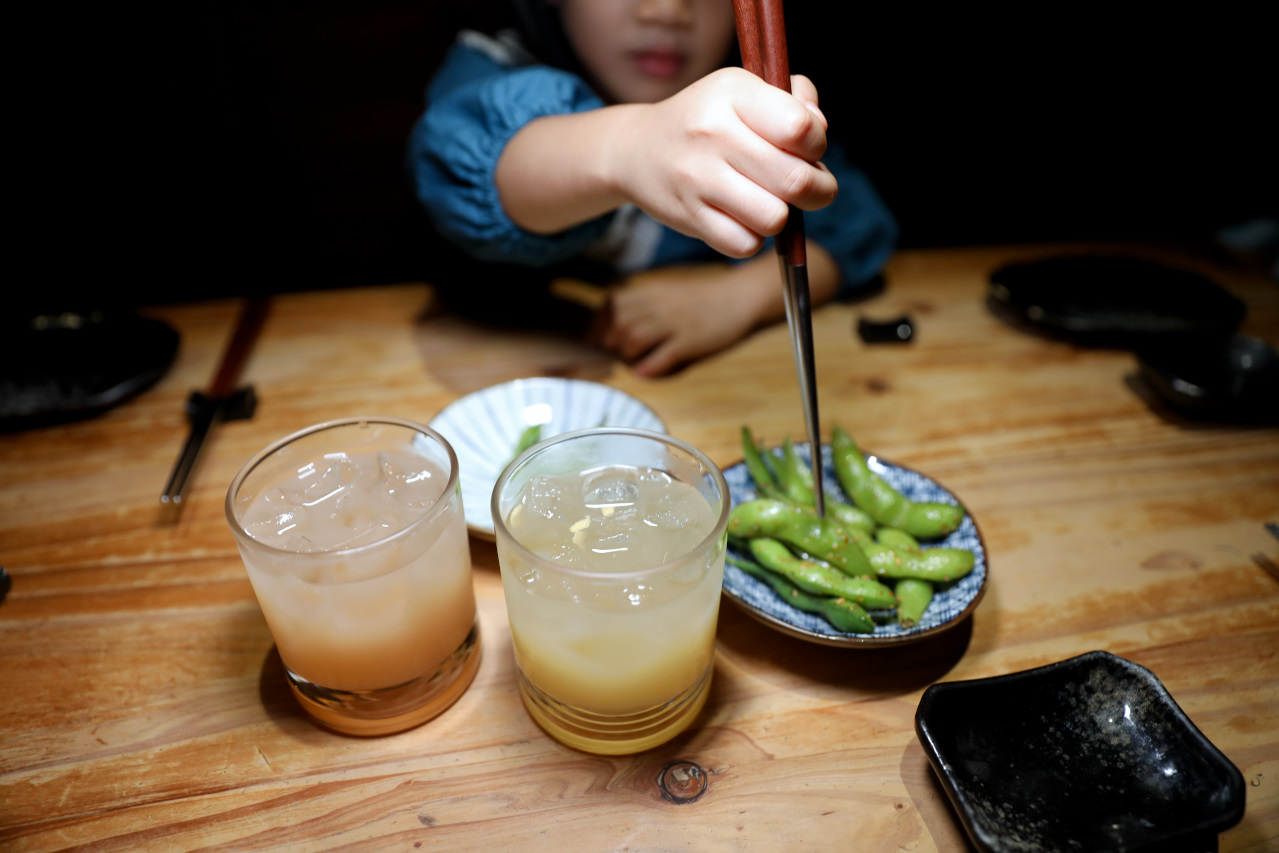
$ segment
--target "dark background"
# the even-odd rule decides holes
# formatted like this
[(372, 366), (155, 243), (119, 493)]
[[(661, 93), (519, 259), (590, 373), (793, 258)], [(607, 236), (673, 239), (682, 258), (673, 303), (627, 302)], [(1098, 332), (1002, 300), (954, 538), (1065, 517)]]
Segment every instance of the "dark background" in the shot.
[[(81, 13), (64, 10), (30, 13), (13, 31), (34, 56), (17, 80), (18, 150), (10, 163), (14, 205), (10, 242), (23, 262), (20, 293), (40, 303), (178, 301), (212, 296), (429, 279), (437, 243), (403, 176), (403, 149), (427, 81), (460, 26), (492, 30), (508, 19), (505, 0), (459, 2), (230, 0)], [(904, 9), (873, 11), (814, 0), (793, 0), (787, 5), (792, 70), (815, 78), (833, 130), (872, 178), (902, 224), (902, 247), (1078, 239), (1167, 241), (1208, 246), (1221, 226), (1279, 214), (1275, 161), (1273, 68), (1263, 67), (1270, 30), (1255, 18), (1182, 13), (1016, 11), (978, 16)]]

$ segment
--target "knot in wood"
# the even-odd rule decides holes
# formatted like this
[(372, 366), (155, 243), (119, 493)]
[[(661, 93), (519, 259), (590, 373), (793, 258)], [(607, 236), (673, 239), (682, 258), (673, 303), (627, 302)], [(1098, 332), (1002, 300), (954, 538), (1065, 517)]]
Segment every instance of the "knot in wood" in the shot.
[(664, 799), (677, 804), (684, 804), (696, 801), (706, 791), (708, 784), (708, 774), (698, 765), (690, 761), (675, 761), (664, 766), (658, 776), (657, 783)]

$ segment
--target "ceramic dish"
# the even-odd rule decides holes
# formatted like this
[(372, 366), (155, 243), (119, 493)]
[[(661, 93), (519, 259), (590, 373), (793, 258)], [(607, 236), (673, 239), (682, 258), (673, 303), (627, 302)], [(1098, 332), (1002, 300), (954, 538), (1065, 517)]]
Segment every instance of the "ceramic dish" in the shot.
[(0, 324), (0, 433), (74, 421), (96, 416), (133, 398), (150, 388), (170, 369), (179, 349), (179, 334), (164, 322), (127, 312), (65, 312), (54, 315), (6, 316)]
[(1168, 405), (1187, 417), (1208, 420), (1273, 423), (1279, 420), (1279, 353), (1262, 339), (1241, 334), (1226, 336), (1185, 336), (1138, 350), (1136, 358), (1142, 375)]
[(447, 438), (457, 454), (464, 509), (469, 530), (473, 535), (490, 540), (495, 537), (489, 501), (498, 476), (510, 461), (524, 431), (530, 426), (542, 424), (541, 439), (572, 430), (606, 426), (626, 426), (666, 433), (664, 422), (648, 407), (629, 394), (615, 388), (586, 380), (541, 377), (512, 380), (468, 394), (446, 407), (428, 424)]
[[(957, 625), (977, 607), (986, 590), (988, 575), (984, 543), (971, 514), (966, 514), (961, 526), (946, 538), (924, 545), (963, 548), (975, 553), (975, 566), (967, 576), (945, 587), (939, 585), (932, 601), (919, 622), (911, 628), (903, 628), (894, 621), (877, 624), (873, 634), (852, 634), (839, 632), (821, 616), (796, 609), (781, 598), (771, 587), (731, 564), (725, 567), (724, 594), (748, 614), (766, 625), (791, 636), (826, 645), (846, 647), (878, 647), (903, 644), (927, 638)], [(912, 500), (960, 504), (953, 495), (938, 483), (918, 472), (869, 455), (868, 463), (873, 470), (901, 493)], [(734, 506), (759, 496), (744, 462), (740, 462), (724, 470)], [(822, 446), (824, 490), (828, 501), (850, 502), (839, 487), (833, 467), (830, 446)], [(809, 443), (795, 444), (798, 455), (808, 464), (812, 463)], [(748, 555), (729, 549), (735, 556), (746, 559)]]
[(1216, 851), (1217, 834), (1241, 821), (1246, 800), (1242, 774), (1191, 722), (1153, 673), (1137, 664), (1100, 650), (1041, 667), (998, 677), (931, 685), (922, 696), (914, 721), (918, 737), (975, 847), (984, 853), (1042, 853), (1071, 850), (1140, 851)]
[(1007, 265), (991, 273), (988, 303), (992, 310), (1012, 323), (1083, 344), (1131, 348), (1168, 335), (1230, 333), (1237, 327), (1246, 312), (1243, 303), (1210, 279), (1190, 271), (1124, 255), (1065, 255)]

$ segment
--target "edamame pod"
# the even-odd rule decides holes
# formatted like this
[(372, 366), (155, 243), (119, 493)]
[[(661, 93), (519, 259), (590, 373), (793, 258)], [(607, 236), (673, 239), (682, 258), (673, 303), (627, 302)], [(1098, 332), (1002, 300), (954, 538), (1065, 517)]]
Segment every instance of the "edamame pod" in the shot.
[(735, 558), (729, 554), (728, 561), (750, 575), (768, 584), (784, 601), (802, 611), (818, 614), (827, 620), (836, 630), (846, 633), (874, 633), (874, 622), (864, 608), (854, 602), (842, 597), (835, 598), (811, 595), (800, 590), (780, 576), (752, 562)]
[(731, 511), (728, 524), (728, 535), (746, 539), (767, 538), (779, 540), (828, 563), (850, 576), (870, 575), (874, 573), (865, 553), (852, 536), (850, 531), (836, 520), (817, 516), (814, 511), (778, 499), (761, 498), (741, 503)]
[[(788, 501), (810, 508), (815, 508), (815, 498), (812, 491), (813, 475), (810, 467), (795, 453), (788, 439), (787, 444), (792, 448), (789, 457), (784, 448), (782, 460), (770, 454), (773, 463), (779, 470), (779, 476), (775, 478), (748, 427), (742, 426), (742, 444), (744, 461), (760, 496)], [(829, 494), (825, 503), (826, 515), (845, 525), (870, 532), (878, 525), (868, 513), (854, 505), (830, 499)], [(782, 469), (792, 465), (796, 470), (795, 478), (808, 486), (802, 493), (797, 490), (794, 495), (789, 494), (780, 482), (783, 478)], [(803, 500), (796, 500), (802, 496)]]
[(542, 424), (535, 424), (527, 427), (522, 432), (518, 440), (511, 458), (513, 459), (518, 456), (541, 439)]
[(926, 502), (916, 503), (902, 495), (869, 468), (863, 455), (846, 430), (835, 424), (832, 430), (833, 463), (837, 479), (856, 505), (871, 515), (879, 524), (900, 529), (917, 538), (928, 539), (940, 538), (957, 529), (964, 516), (962, 507), (949, 504)]
[(876, 574), (882, 577), (897, 578), (913, 578), (934, 582), (944, 582), (956, 580), (971, 572), (975, 564), (975, 558), (972, 552), (963, 549), (947, 548), (924, 548), (917, 554), (896, 551), (878, 543), (862, 543), (862, 548)]
[(875, 540), (880, 544), (892, 549), (906, 553), (920, 553), (921, 547), (916, 539), (904, 531), (889, 527), (883, 527), (875, 532)]
[(837, 570), (813, 561), (796, 557), (783, 542), (768, 538), (754, 538), (749, 541), (749, 550), (757, 562), (765, 568), (778, 574), (805, 592), (844, 598), (852, 601), (867, 609), (879, 609), (895, 607), (898, 603), (891, 589), (879, 582), (867, 577), (850, 577)]
[(904, 628), (909, 628), (918, 623), (933, 597), (933, 585), (927, 581), (911, 578), (904, 578), (897, 581), (894, 590), (899, 599), (898, 612), (898, 622)]
[[(784, 486), (785, 497), (800, 505), (810, 508), (815, 508), (814, 481), (812, 470), (796, 452), (789, 437), (784, 441), (782, 463), (778, 469), (788, 471), (789, 482), (796, 485)], [(831, 500), (828, 495), (824, 505), (827, 518), (832, 518), (847, 526), (870, 532), (876, 527), (876, 521), (865, 511), (853, 505)]]
[(778, 499), (783, 499), (785, 495), (767, 465), (748, 427), (743, 425), (741, 435), (743, 456), (744, 462), (755, 484), (757, 492), (763, 497)]
[(876, 521), (864, 511), (850, 504), (842, 503), (832, 500), (828, 497), (825, 503), (826, 516), (831, 518), (850, 528), (850, 532), (859, 531), (868, 534), (876, 528)]
[(811, 469), (798, 457), (791, 439), (788, 435), (783, 442), (781, 459), (775, 466), (778, 476), (778, 481), (787, 499), (799, 505), (807, 507), (815, 507), (814, 481)]

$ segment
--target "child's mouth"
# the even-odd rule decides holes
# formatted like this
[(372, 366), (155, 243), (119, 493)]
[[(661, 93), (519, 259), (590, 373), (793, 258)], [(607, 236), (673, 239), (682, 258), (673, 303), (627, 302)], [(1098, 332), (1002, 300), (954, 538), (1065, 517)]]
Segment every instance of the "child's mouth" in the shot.
[(637, 68), (643, 73), (650, 76), (664, 78), (673, 76), (679, 73), (685, 63), (682, 54), (670, 51), (652, 50), (635, 52), (632, 57)]

